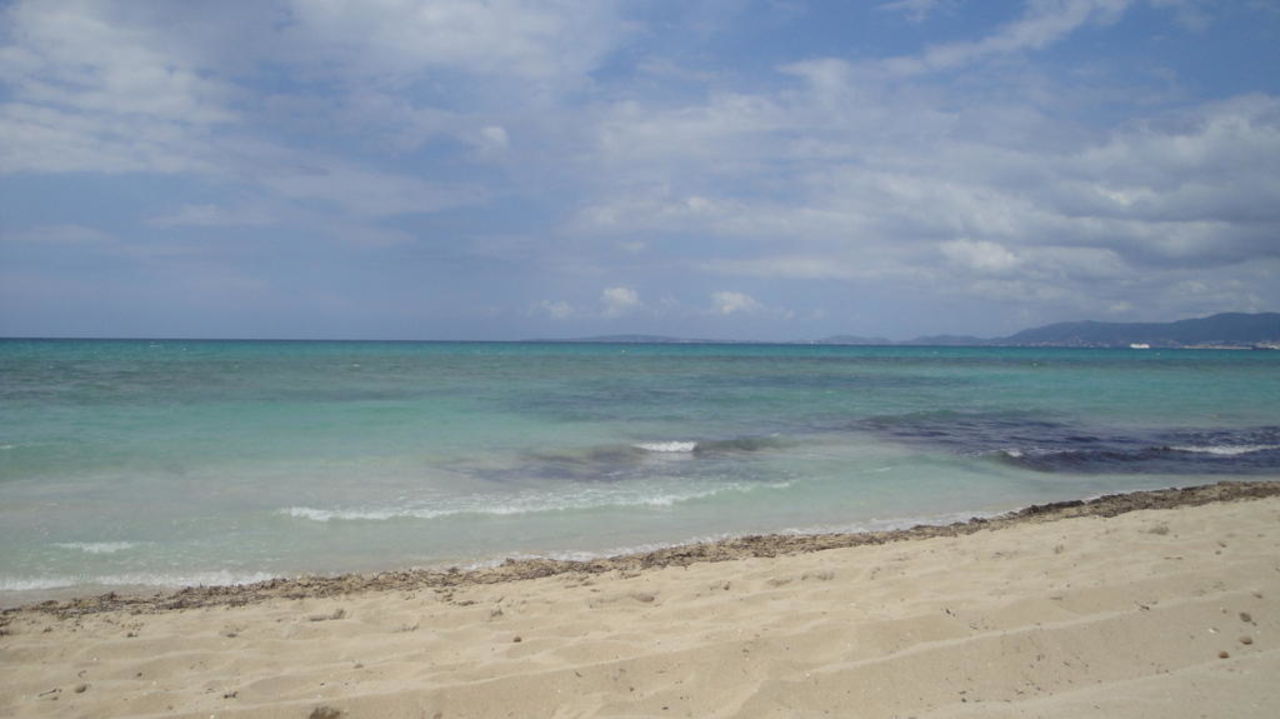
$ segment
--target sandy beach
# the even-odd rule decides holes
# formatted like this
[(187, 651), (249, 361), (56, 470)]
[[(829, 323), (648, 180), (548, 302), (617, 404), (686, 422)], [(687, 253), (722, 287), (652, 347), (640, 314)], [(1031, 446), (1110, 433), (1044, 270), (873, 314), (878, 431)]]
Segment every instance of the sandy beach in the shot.
[(283, 580), (243, 587), (197, 588), (147, 598), (112, 595), (8, 610), (0, 616), (0, 716), (356, 717), (793, 716), (928, 717), (1274, 717), (1280, 709), (1280, 483), (1226, 483), (1202, 488), (1132, 494), (1032, 508), (999, 518), (880, 534), (756, 537), (585, 563), (524, 561), (472, 572), (396, 572), (377, 575)]

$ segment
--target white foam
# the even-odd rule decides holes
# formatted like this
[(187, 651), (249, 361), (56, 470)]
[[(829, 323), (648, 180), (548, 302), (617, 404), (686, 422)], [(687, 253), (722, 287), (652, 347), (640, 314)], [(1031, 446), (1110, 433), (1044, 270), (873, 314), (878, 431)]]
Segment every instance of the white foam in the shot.
[(92, 554), (112, 554), (131, 549), (138, 546), (139, 543), (123, 541), (116, 542), (78, 542), (56, 543), (53, 545), (64, 549), (74, 550)]
[(764, 489), (785, 489), (791, 486), (791, 481), (764, 483), (735, 483), (703, 488), (653, 494), (637, 493), (617, 493), (610, 491), (588, 491), (573, 495), (494, 498), (475, 497), (458, 506), (433, 508), (405, 506), (340, 509), (325, 509), (302, 506), (294, 506), (277, 510), (277, 514), (293, 518), (321, 522), (340, 520), (355, 521), (383, 521), (399, 519), (435, 519), (460, 516), (501, 516), (526, 515), (581, 510), (640, 507), (665, 508), (726, 493), (748, 493)]
[(271, 574), (258, 572), (250, 573), (237, 573), (225, 570), (181, 574), (133, 573), (95, 576), (87, 575), (59, 575), (40, 577), (0, 576), (0, 591), (35, 591), (87, 586), (137, 586), (160, 587), (209, 586), (224, 586), (250, 584), (276, 578)]
[(689, 453), (694, 452), (697, 448), (699, 444), (695, 441), (668, 441), (664, 442), (654, 442), (638, 443), (632, 446), (638, 449), (650, 452), (659, 453)]
[(1212, 445), (1210, 446), (1175, 446), (1170, 448), (1177, 451), (1225, 456), (1235, 456), (1257, 452), (1280, 449), (1280, 445)]
[(551, 511), (574, 507), (559, 507), (531, 508), (507, 505), (497, 505), (484, 507), (444, 509), (434, 509), (399, 507), (360, 509), (323, 509), (308, 507), (288, 507), (276, 513), (295, 518), (321, 522), (337, 520), (360, 521), (384, 521), (396, 519), (433, 519), (468, 514), (503, 516), (543, 511)]
[(73, 587), (80, 583), (76, 578), (62, 577), (8, 577), (0, 576), (0, 591), (33, 591)]
[[(407, 517), (418, 516), (418, 512), (407, 510), (384, 509), (358, 510), (328, 510), (302, 506), (295, 506), (282, 509), (278, 513), (295, 518), (323, 522), (334, 520), (370, 520), (379, 521), (392, 519), (398, 517)], [(439, 513), (424, 513), (426, 518), (433, 516), (438, 516)]]

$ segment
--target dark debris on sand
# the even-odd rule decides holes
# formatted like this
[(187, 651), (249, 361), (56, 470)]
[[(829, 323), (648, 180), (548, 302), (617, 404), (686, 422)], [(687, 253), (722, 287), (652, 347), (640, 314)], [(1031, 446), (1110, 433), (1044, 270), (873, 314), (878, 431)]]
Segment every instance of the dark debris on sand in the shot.
[(8, 609), (0, 614), (0, 626), (16, 612), (40, 612), (64, 617), (119, 610), (140, 614), (215, 606), (238, 606), (270, 599), (324, 598), (373, 591), (439, 589), (541, 578), (561, 574), (589, 575), (755, 557), (770, 557), (931, 537), (954, 537), (1031, 522), (1039, 523), (1084, 516), (1111, 517), (1137, 510), (1162, 509), (1280, 496), (1280, 482), (1246, 482), (1230, 481), (1209, 485), (1115, 494), (1091, 499), (1035, 505), (991, 518), (976, 518), (947, 525), (920, 525), (907, 529), (874, 532), (801, 535), (754, 535), (714, 542), (690, 544), (648, 552), (583, 561), (540, 559), (509, 560), (496, 567), (472, 570), (410, 570), (365, 574), (280, 578), (247, 585), (188, 587), (175, 592), (150, 596), (131, 596), (115, 593)]

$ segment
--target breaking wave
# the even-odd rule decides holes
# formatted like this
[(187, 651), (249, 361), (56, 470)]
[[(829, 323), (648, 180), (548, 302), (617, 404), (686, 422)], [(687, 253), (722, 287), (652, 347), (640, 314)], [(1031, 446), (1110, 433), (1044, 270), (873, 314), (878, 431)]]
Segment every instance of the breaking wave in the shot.
[(661, 453), (692, 453), (698, 448), (699, 444), (695, 441), (667, 441), (665, 442), (654, 442), (638, 443), (632, 446), (638, 449), (648, 452)]
[(54, 546), (64, 549), (83, 552), (90, 554), (112, 554), (137, 547), (139, 543), (123, 541), (115, 542), (73, 542), (55, 543)]
[(522, 496), (499, 498), (468, 497), (449, 506), (395, 506), (352, 508), (324, 508), (293, 506), (278, 510), (277, 514), (291, 518), (320, 522), (339, 521), (382, 521), (404, 519), (429, 520), (468, 516), (485, 517), (523, 516), (571, 511), (640, 508), (665, 508), (729, 493), (741, 494), (766, 489), (785, 489), (791, 486), (791, 481), (764, 483), (736, 483), (699, 490), (647, 494), (631, 493), (625, 494), (601, 491), (565, 496), (531, 494)]
[(130, 573), (107, 575), (57, 575), (37, 577), (15, 576), (0, 576), (0, 591), (37, 591), (89, 586), (117, 587), (124, 586), (168, 587), (241, 585), (270, 580), (278, 575), (260, 572), (241, 573), (224, 570), (170, 574), (156, 573)]

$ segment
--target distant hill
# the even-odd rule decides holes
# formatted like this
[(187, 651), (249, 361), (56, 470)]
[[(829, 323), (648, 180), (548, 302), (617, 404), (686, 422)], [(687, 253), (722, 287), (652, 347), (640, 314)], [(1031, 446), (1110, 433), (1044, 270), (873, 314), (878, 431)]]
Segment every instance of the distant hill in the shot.
[(978, 346), (991, 345), (997, 341), (966, 335), (934, 335), (920, 337), (898, 343), (899, 345), (922, 346)]
[(878, 337), (865, 337), (853, 335), (836, 335), (812, 341), (813, 344), (828, 345), (892, 345), (896, 343), (886, 338)]
[[(1223, 313), (1208, 317), (1164, 323), (1120, 323), (1089, 321), (1057, 323), (1021, 331), (1007, 337), (988, 339), (964, 335), (931, 335), (895, 343), (887, 338), (850, 335), (835, 335), (816, 340), (793, 342), (783, 344), (913, 346), (1035, 346), (1058, 347), (1127, 347), (1133, 344), (1145, 344), (1154, 347), (1261, 347), (1280, 348), (1280, 313)], [(751, 341), (696, 339), (656, 335), (621, 334), (579, 338), (528, 340), (535, 342), (662, 344), (743, 344)]]
[(537, 342), (560, 343), (592, 343), (615, 344), (736, 344), (740, 342), (733, 341), (672, 337), (659, 335), (629, 334), (619, 334), (573, 338), (539, 339), (527, 341)]
[(1126, 346), (1137, 343), (1148, 344), (1154, 347), (1209, 346), (1250, 346), (1260, 344), (1280, 343), (1280, 313), (1224, 313), (1204, 318), (1182, 320), (1168, 323), (1114, 323), (1090, 321), (1058, 323), (1022, 331), (992, 343), (1005, 345), (1060, 346)]

